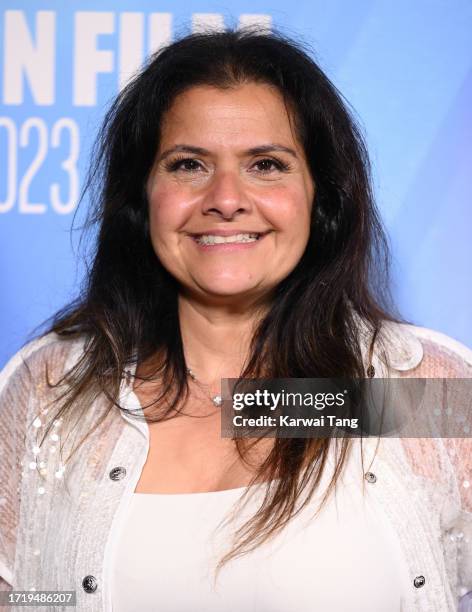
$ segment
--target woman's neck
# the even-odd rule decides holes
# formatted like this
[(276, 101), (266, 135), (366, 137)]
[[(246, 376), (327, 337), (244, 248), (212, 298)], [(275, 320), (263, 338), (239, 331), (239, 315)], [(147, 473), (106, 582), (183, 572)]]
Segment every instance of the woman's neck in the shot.
[(240, 375), (247, 359), (249, 350), (250, 342), (260, 315), (260, 310), (245, 308), (211, 306), (182, 297), (179, 300), (179, 316), (182, 339), (187, 366), (192, 369), (197, 377), (206, 384), (210, 384), (223, 378), (235, 378)]

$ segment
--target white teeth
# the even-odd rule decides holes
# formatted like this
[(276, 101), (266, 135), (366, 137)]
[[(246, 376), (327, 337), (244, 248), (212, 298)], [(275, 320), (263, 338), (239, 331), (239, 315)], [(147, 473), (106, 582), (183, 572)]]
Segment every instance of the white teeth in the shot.
[(238, 234), (236, 235), (227, 236), (211, 235), (202, 235), (195, 238), (197, 242), (203, 245), (217, 244), (230, 243), (242, 243), (253, 242), (257, 240), (260, 234)]

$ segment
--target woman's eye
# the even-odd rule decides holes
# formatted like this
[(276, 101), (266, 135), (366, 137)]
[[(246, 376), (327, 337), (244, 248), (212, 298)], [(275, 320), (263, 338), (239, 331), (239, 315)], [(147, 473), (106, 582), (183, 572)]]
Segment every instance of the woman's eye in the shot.
[[(181, 171), (187, 173), (196, 173), (202, 170), (204, 168), (198, 160), (190, 158), (173, 159), (166, 163), (166, 169), (171, 172)], [(265, 158), (254, 163), (252, 167), (256, 169), (258, 173), (265, 174), (271, 174), (274, 170), (279, 171), (285, 171), (290, 167), (282, 161), (269, 158)]]
[(282, 162), (274, 159), (267, 158), (258, 161), (253, 165), (259, 168), (257, 169), (263, 173), (267, 173), (271, 172), (274, 168), (279, 171), (283, 171), (288, 169), (288, 166)]
[(186, 172), (194, 172), (200, 169), (201, 167), (200, 163), (196, 160), (191, 158), (185, 158), (183, 159), (179, 159), (172, 161), (167, 164), (167, 169), (172, 172), (180, 170), (184, 170)]

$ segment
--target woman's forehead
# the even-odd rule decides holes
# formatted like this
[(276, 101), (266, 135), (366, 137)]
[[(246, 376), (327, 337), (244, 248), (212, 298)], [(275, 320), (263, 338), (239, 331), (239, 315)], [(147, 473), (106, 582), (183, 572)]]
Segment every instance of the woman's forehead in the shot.
[(161, 127), (161, 146), (167, 146), (173, 141), (187, 141), (192, 138), (199, 141), (204, 147), (204, 142), (225, 146), (232, 144), (237, 147), (247, 147), (254, 146), (262, 140), (266, 142), (279, 142), (288, 146), (296, 144), (291, 121), (282, 96), (274, 87), (264, 84), (248, 83), (239, 86), (225, 89), (208, 86), (195, 86), (178, 95), (164, 116)]

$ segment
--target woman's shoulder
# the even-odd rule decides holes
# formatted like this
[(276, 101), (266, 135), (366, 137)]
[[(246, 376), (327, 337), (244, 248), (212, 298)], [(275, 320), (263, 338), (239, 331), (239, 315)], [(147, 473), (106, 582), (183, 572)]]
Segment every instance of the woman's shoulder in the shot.
[(38, 381), (46, 372), (54, 377), (59, 375), (82, 353), (85, 340), (85, 336), (77, 336), (73, 337), (61, 336), (54, 332), (49, 332), (26, 343), (12, 356), (0, 372), (0, 395), (14, 382), (24, 386), (34, 381)]
[(390, 343), (391, 351), (396, 369), (414, 371), (414, 375), (418, 377), (459, 378), (467, 378), (472, 377), (472, 350), (462, 342), (438, 330), (406, 323), (386, 322), (385, 327)]

